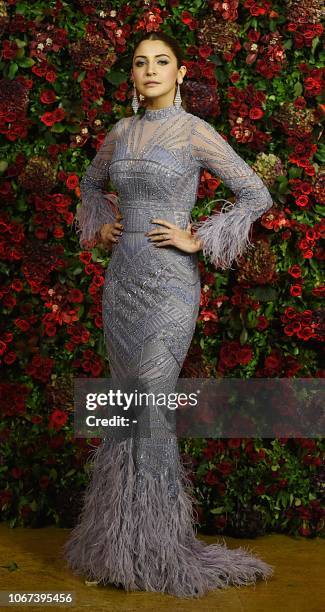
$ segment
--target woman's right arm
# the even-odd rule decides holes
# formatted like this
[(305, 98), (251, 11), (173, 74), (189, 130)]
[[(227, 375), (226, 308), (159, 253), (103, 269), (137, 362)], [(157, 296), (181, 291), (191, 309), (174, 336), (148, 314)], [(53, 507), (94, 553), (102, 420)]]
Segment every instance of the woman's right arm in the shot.
[(118, 206), (118, 197), (114, 194), (109, 194), (104, 190), (109, 179), (109, 165), (114, 149), (117, 138), (120, 136), (123, 119), (120, 119), (113, 127), (106, 136), (102, 145), (88, 167), (80, 183), (81, 203), (78, 208), (74, 220), (79, 235), (80, 246), (83, 248), (92, 248), (99, 241), (101, 228), (105, 224), (112, 224), (116, 222), (116, 216), (119, 211)]

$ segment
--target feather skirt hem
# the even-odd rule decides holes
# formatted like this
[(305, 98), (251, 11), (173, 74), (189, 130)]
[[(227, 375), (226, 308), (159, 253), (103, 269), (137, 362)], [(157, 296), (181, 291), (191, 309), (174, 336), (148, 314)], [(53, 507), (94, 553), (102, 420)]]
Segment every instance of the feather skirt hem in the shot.
[(273, 567), (255, 556), (248, 548), (229, 549), (225, 542), (209, 545), (197, 539), (194, 527), (195, 519), (193, 510), (194, 498), (191, 491), (191, 484), (181, 459), (178, 465), (178, 494), (173, 496), (167, 481), (161, 476), (158, 480), (148, 471), (137, 473), (133, 459), (132, 438), (122, 442), (102, 443), (94, 452), (92, 477), (85, 492), (83, 508), (78, 523), (71, 533), (61, 552), (75, 574), (100, 583), (121, 586), (127, 591), (144, 591), (161, 592), (184, 598), (202, 597), (208, 591), (233, 585), (238, 587), (253, 584), (260, 578), (266, 580), (273, 574)]

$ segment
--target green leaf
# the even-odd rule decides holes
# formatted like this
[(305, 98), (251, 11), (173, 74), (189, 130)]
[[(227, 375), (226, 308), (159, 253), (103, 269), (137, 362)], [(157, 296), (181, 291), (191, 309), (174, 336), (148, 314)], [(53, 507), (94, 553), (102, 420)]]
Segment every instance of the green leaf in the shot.
[(293, 166), (289, 168), (288, 172), (289, 178), (299, 178), (302, 174), (302, 169), (295, 166)]
[(251, 296), (259, 301), (269, 301), (274, 302), (277, 298), (278, 294), (276, 289), (274, 287), (268, 286), (260, 286), (254, 288), (249, 292)]
[(324, 215), (324, 205), (318, 204), (316, 204), (314, 208), (315, 208), (315, 211), (321, 215)]
[(244, 327), (240, 335), (240, 342), (242, 345), (246, 343), (248, 338), (248, 333), (245, 327)]
[(315, 157), (319, 162), (324, 163), (325, 163), (325, 145), (322, 145), (322, 144), (318, 146), (318, 149), (316, 153), (315, 152)]
[(315, 272), (319, 272), (320, 270), (319, 264), (318, 266), (317, 264), (312, 258), (308, 260), (309, 264), (315, 271)]
[(20, 67), (28, 68), (34, 65), (35, 63), (35, 62), (32, 58), (28, 57), (25, 57), (18, 60), (17, 61), (17, 62)]
[(111, 71), (106, 73), (105, 78), (106, 76), (107, 81), (116, 86), (118, 86), (126, 81), (127, 81), (127, 77), (125, 73), (120, 72), (111, 70)]
[(55, 468), (51, 468), (50, 472), (49, 473), (50, 476), (52, 480), (57, 480), (57, 475), (58, 477), (57, 470)]
[(210, 510), (210, 513), (214, 515), (221, 514), (225, 511), (225, 510), (224, 506), (219, 506), (221, 507), (213, 508), (214, 509)]
[(51, 127), (50, 131), (56, 133), (60, 133), (64, 132), (66, 128), (63, 124), (59, 123), (56, 124), (55, 124)]
[(312, 43), (311, 50), (311, 51), (314, 56), (315, 50), (320, 40), (318, 36), (314, 38)]
[(279, 177), (278, 180), (279, 184), (280, 182), (279, 189), (279, 193), (284, 194), (286, 194), (288, 190), (288, 181), (287, 177)]
[(77, 78), (77, 82), (79, 83), (85, 78), (86, 72), (84, 71), (82, 71)]
[(75, 469), (72, 469), (68, 471), (65, 476), (68, 477), (73, 475), (76, 471)]
[(283, 47), (288, 50), (292, 48), (293, 44), (293, 43), (292, 39), (288, 39), (284, 42)]
[(16, 38), (14, 39), (16, 44), (19, 49), (22, 48), (24, 48), (27, 44), (27, 42), (23, 40)]
[(80, 126), (76, 125), (69, 125), (65, 127), (68, 132), (73, 134), (80, 133)]
[(303, 87), (302, 85), (299, 81), (295, 83), (294, 88), (294, 93), (295, 97), (296, 97), (300, 96), (303, 92)]
[(257, 316), (255, 311), (249, 311), (247, 315), (247, 326), (251, 329), (255, 327), (256, 325), (257, 320)]
[(29, 204), (25, 201), (21, 200), (17, 202), (16, 203), (15, 207), (19, 212), (23, 212), (25, 211), (29, 208)]
[(19, 2), (16, 4), (15, 11), (18, 15), (19, 14), (25, 15), (28, 7), (22, 2)]
[(8, 77), (11, 79), (13, 79), (18, 70), (18, 66), (17, 63), (13, 62), (12, 62), (9, 69), (8, 73)]
[(266, 307), (264, 312), (264, 316), (269, 319), (272, 315), (274, 310), (274, 305), (271, 301)]

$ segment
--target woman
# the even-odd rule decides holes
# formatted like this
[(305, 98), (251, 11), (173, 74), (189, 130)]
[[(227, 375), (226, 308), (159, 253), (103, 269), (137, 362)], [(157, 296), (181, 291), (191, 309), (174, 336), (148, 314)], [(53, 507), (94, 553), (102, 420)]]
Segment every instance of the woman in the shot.
[[(185, 111), (180, 104), (179, 86), (186, 73), (176, 41), (162, 33), (151, 33), (144, 36), (134, 51), (132, 71), (135, 87), (133, 103), (134, 116), (120, 119), (108, 134), (81, 182), (82, 205), (77, 216), (82, 245), (98, 240), (107, 245), (113, 243), (111, 260), (107, 269), (103, 293), (103, 323), (113, 386), (127, 391), (134, 390), (167, 394), (173, 392), (194, 333), (200, 303), (200, 281), (197, 252), (201, 249), (215, 265), (225, 268), (250, 245), (248, 235), (251, 224), (273, 204), (270, 195), (262, 181), (207, 122)], [(208, 545), (196, 539), (194, 530), (193, 503), (189, 480), (180, 459), (174, 422), (167, 407), (153, 403), (142, 409), (132, 406), (137, 423), (133, 424), (130, 432), (107, 437), (94, 453), (93, 473), (86, 493), (80, 519), (65, 546), (65, 552), (70, 568), (98, 583), (120, 585), (126, 590), (160, 591), (183, 597), (200, 597), (209, 590), (230, 585), (252, 584), (259, 578), (267, 579), (273, 572), (272, 567), (242, 548), (228, 549), (225, 543)], [(206, 167), (222, 179), (237, 195), (237, 202), (229, 211), (216, 214), (195, 225), (196, 235), (191, 234), (191, 211), (195, 204), (201, 167)], [(118, 190), (120, 208), (116, 208), (117, 198), (103, 192), (109, 176)], [(146, 101), (144, 116), (137, 114), (138, 92)]]

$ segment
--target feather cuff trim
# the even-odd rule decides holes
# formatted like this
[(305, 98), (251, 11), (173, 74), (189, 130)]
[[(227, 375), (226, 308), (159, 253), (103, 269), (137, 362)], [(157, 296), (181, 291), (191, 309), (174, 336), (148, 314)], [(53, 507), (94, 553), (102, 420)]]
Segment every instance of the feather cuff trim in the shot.
[(116, 219), (116, 215), (119, 211), (119, 198), (113, 193), (108, 193), (100, 194), (92, 192), (83, 199), (82, 204), (77, 211), (73, 223), (76, 229), (76, 233), (80, 234), (79, 241), (82, 248), (92, 248), (98, 243), (98, 237), (97, 233), (104, 224), (113, 223)]
[[(231, 267), (232, 262), (248, 250), (254, 246), (249, 239), (249, 233), (252, 223), (252, 219), (250, 213), (247, 208), (243, 209), (239, 205), (220, 198), (211, 202), (223, 201), (226, 202), (221, 211), (214, 211), (206, 220), (194, 223), (191, 228), (195, 230), (195, 237), (201, 239), (203, 253), (215, 266), (225, 270)], [(223, 212), (228, 204), (227, 213)]]

